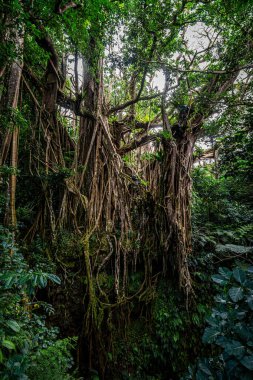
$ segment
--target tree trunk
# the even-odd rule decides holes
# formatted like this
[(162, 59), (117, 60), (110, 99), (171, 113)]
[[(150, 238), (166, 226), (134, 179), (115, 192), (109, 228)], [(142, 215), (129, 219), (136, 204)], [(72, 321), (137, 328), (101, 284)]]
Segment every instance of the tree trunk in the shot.
[(162, 164), (162, 181), (160, 187), (160, 195), (163, 200), (163, 204), (165, 215), (165, 229), (162, 228), (162, 240), (164, 248), (164, 253), (167, 258), (165, 268), (169, 265), (169, 269), (179, 279), (179, 286), (183, 288), (188, 296), (191, 289), (191, 280), (188, 268), (187, 258), (191, 251), (191, 190), (192, 186), (191, 179), (191, 173), (193, 158), (193, 152), (194, 144), (196, 140), (196, 136), (190, 132), (186, 132), (184, 137), (178, 141), (164, 142), (164, 158)]
[(199, 129), (200, 117), (198, 120), (197, 127), (187, 128), (180, 136), (169, 139), (163, 138), (161, 146), (158, 148), (162, 155), (161, 162), (156, 161), (150, 166), (145, 171), (146, 180), (150, 185), (155, 204), (155, 222), (157, 234), (159, 237), (158, 245), (163, 253), (163, 258), (162, 269), (164, 274), (177, 283), (181, 289), (183, 289), (187, 297), (192, 290), (191, 277), (189, 272), (187, 259), (192, 250), (191, 243), (191, 196), (192, 188), (191, 173), (193, 161), (193, 151)]
[[(16, 197), (17, 168), (18, 160), (18, 148), (19, 128), (15, 123), (10, 126), (5, 136), (2, 147), (1, 158), (1, 164), (4, 164), (6, 160), (8, 155), (8, 151), (11, 150), (10, 155), (10, 165), (12, 168), (12, 174), (10, 175), (9, 188), (10, 203), (7, 217), (8, 223), (15, 227), (17, 222), (16, 217), (16, 209), (15, 205)], [(18, 108), (18, 104), (20, 89), (21, 78), (23, 66), (23, 62), (22, 55), (23, 50), (24, 38), (22, 34), (20, 35), (16, 31), (15, 41), (17, 49), (19, 56), (12, 64), (10, 69), (7, 92), (7, 99), (6, 106), (14, 115), (15, 118), (15, 113)]]

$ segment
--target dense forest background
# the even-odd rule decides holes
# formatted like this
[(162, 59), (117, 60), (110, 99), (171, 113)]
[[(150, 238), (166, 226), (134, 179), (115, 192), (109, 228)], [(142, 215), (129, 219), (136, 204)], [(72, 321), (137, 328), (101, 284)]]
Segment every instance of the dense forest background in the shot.
[(253, 95), (253, 0), (60, 0), (0, 0), (1, 13), (0, 38), (0, 378), (4, 380), (137, 379), (157, 380), (194, 379), (249, 380), (253, 378)]

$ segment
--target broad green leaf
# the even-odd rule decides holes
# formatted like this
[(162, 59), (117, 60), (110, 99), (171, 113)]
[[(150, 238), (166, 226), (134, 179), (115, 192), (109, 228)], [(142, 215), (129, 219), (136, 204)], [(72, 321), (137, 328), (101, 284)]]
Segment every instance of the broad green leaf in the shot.
[(0, 350), (0, 363), (4, 362), (3, 361), (3, 353), (1, 349)]
[(253, 295), (249, 295), (248, 297), (247, 295), (247, 302), (249, 306), (250, 309), (253, 310)]
[(3, 346), (11, 350), (13, 350), (11, 349), (15, 350), (15, 344), (12, 342), (8, 340), (4, 339), (2, 342), (2, 346)]
[(196, 374), (196, 380), (206, 380), (207, 378), (205, 373), (204, 373), (199, 369)]
[(248, 288), (249, 290), (253, 290), (253, 281), (251, 280), (246, 280), (244, 284), (244, 287)]
[(8, 327), (12, 329), (13, 331), (18, 332), (20, 331), (20, 327), (18, 323), (14, 320), (10, 320), (5, 323), (9, 326)]
[(245, 352), (245, 348), (243, 344), (241, 342), (233, 340), (229, 340), (231, 341), (228, 341), (224, 348), (225, 348), (225, 350), (228, 355), (232, 355), (239, 359), (242, 357)]
[(240, 284), (244, 284), (245, 280), (246, 280), (246, 276), (244, 271), (243, 270), (239, 268), (235, 268), (233, 271), (233, 276), (237, 282), (238, 281)]
[(229, 280), (231, 277), (232, 273), (228, 268), (224, 267), (220, 267), (218, 271), (220, 275), (224, 277), (224, 278)]
[(207, 319), (206, 317), (206, 321), (210, 326), (214, 327), (218, 327), (219, 323), (216, 318), (212, 317), (208, 317)]
[(217, 337), (220, 333), (220, 331), (215, 327), (207, 327), (204, 332), (202, 339), (202, 342), (205, 343), (210, 343), (214, 342)]
[(226, 360), (225, 366), (227, 371), (229, 374), (233, 372), (233, 371), (238, 365), (238, 361), (233, 359), (229, 359), (231, 360)]
[(247, 311), (243, 310), (239, 311), (236, 313), (236, 318), (239, 320), (245, 319), (243, 318), (247, 315)]
[(215, 342), (216, 344), (224, 348), (229, 344), (230, 340), (224, 336), (222, 335), (218, 337)]
[(231, 289), (230, 287), (228, 294), (229, 292), (229, 295), (233, 302), (237, 302), (243, 298), (243, 289), (240, 287), (232, 287)]
[(199, 365), (199, 369), (204, 373), (209, 376), (212, 376), (212, 374), (210, 370), (207, 366), (207, 365), (202, 362), (200, 362)]
[(227, 302), (227, 301), (222, 295), (218, 294), (218, 295), (214, 297), (216, 298), (214, 298), (216, 302), (222, 304), (226, 304)]
[(234, 330), (236, 333), (243, 341), (248, 343), (249, 340), (253, 340), (253, 335), (249, 328), (248, 329), (244, 322), (239, 323), (241, 324), (236, 324)]
[(253, 355), (249, 355), (251, 356), (244, 356), (240, 361), (242, 365), (248, 369), (253, 371)]
[(211, 276), (212, 280), (216, 283), (220, 285), (226, 285), (228, 282), (228, 280), (223, 276), (219, 274), (214, 274), (216, 275)]

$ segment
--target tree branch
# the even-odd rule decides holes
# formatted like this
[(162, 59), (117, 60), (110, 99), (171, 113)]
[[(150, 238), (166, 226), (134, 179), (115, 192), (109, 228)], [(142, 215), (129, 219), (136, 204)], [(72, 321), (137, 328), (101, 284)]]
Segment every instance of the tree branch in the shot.
[(163, 62), (159, 61), (149, 61), (149, 63), (154, 63), (168, 67), (171, 71), (173, 71), (181, 73), (192, 73), (211, 74), (215, 74), (219, 75), (222, 74), (228, 74), (236, 72), (242, 70), (253, 68), (253, 64), (245, 65), (232, 70), (210, 70), (190, 69), (181, 69), (177, 67), (171, 66)]
[(56, 2), (55, 11), (57, 14), (61, 14), (65, 12), (67, 10), (71, 8), (75, 8), (79, 7), (79, 5), (72, 1), (61, 6), (61, 0)]
[(126, 102), (120, 105), (113, 107), (108, 111), (107, 115), (109, 115), (113, 113), (117, 112), (126, 108), (140, 101), (142, 101), (151, 100), (159, 97), (163, 95), (163, 93), (161, 92), (156, 94), (150, 95), (149, 95), (133, 99)]
[(79, 98), (75, 99), (68, 97), (60, 90), (58, 88), (57, 97), (57, 104), (62, 107), (71, 111), (77, 116), (81, 116), (95, 120), (96, 119), (95, 116), (86, 110), (81, 109), (81, 102)]
[(146, 136), (148, 135), (143, 136), (140, 140), (134, 140), (132, 141), (128, 144), (119, 149), (118, 152), (121, 155), (123, 155), (135, 149), (148, 144), (149, 143), (156, 140), (159, 136), (158, 134), (154, 134)]
[(149, 62), (152, 58), (154, 53), (157, 40), (157, 38), (155, 34), (153, 36), (153, 42), (150, 51), (149, 57), (149, 61), (147, 61), (145, 65), (141, 82), (140, 88), (136, 97), (133, 99), (127, 102), (112, 108), (109, 110), (108, 115), (112, 113), (114, 113), (125, 108), (129, 107), (129, 106), (134, 104), (141, 100), (148, 100), (159, 96), (161, 95), (154, 95), (153, 97), (149, 98), (144, 97), (141, 99), (141, 95), (144, 87), (145, 82), (148, 69), (148, 66)]

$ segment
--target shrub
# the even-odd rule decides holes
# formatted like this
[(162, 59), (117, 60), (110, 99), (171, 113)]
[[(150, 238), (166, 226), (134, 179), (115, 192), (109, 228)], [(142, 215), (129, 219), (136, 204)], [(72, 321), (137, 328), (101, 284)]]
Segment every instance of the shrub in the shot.
[(205, 379), (220, 380), (233, 380), (237, 379), (244, 380), (249, 380), (253, 378), (253, 276), (253, 267), (244, 265), (240, 267), (236, 267), (232, 270), (225, 268), (219, 268), (219, 273), (213, 276), (212, 279), (219, 287), (219, 293), (215, 299), (215, 308), (213, 308), (211, 316), (207, 319), (208, 325), (205, 330), (202, 341), (210, 344), (217, 348), (217, 355), (211, 358), (206, 358), (199, 361), (196, 366), (190, 369), (186, 379), (207, 380)]
[[(43, 288), (47, 286), (48, 281), (55, 283), (60, 284), (60, 279), (55, 274), (47, 273), (37, 265), (31, 269), (13, 241), (13, 237), (11, 232), (0, 226), (0, 376), (1, 380), (49, 379), (70, 379), (66, 373), (72, 362), (70, 351), (72, 345), (70, 340), (57, 340), (58, 329), (54, 327), (49, 329), (46, 325), (46, 313), (51, 313), (53, 310), (52, 306), (44, 302), (39, 302), (36, 298), (36, 292), (38, 288)], [(34, 368), (37, 368), (37, 374), (33, 378)], [(56, 369), (61, 377), (55, 377)], [(44, 368), (42, 372), (42, 360), (44, 360)], [(47, 377), (38, 377), (45, 373)]]

